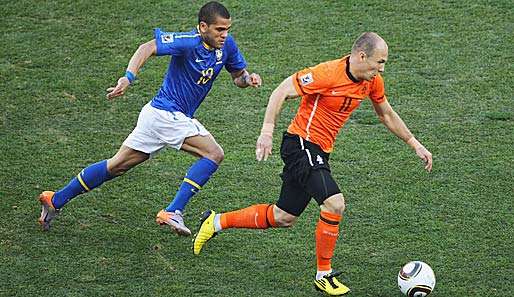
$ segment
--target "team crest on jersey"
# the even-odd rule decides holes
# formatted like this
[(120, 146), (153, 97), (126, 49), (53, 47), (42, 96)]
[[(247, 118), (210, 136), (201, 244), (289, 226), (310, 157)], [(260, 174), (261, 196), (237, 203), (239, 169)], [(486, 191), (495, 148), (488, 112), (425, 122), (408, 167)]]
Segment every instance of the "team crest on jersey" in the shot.
[(304, 85), (304, 86), (309, 84), (313, 82), (313, 77), (312, 73), (308, 73), (306, 74), (301, 76), (300, 79), (301, 84)]
[(223, 54), (221, 49), (216, 49), (216, 51), (215, 52), (217, 61), (220, 61), (222, 58)]
[(165, 34), (161, 35), (161, 42), (164, 43), (172, 43), (174, 41), (174, 37), (172, 33), (167, 33), (169, 34)]

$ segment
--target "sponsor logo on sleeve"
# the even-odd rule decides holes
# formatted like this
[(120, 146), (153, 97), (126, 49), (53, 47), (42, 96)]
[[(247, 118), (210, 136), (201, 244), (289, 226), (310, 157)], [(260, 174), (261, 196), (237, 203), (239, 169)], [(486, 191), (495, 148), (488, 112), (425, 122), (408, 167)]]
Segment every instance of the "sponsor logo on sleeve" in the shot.
[(304, 75), (300, 76), (300, 81), (303, 86), (307, 85), (313, 82), (313, 76), (311, 72), (308, 73)]
[(174, 41), (174, 37), (173, 34), (169, 33), (167, 34), (165, 34), (161, 35), (161, 42), (164, 43), (172, 43)]

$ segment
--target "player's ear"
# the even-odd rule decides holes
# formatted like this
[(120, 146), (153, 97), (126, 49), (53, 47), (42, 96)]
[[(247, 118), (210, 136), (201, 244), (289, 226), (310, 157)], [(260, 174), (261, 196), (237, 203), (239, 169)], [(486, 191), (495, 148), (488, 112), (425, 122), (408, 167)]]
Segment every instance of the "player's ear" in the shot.
[(365, 52), (364, 51), (360, 51), (359, 53), (359, 57), (361, 61), (365, 61), (367, 58), (367, 56)]
[(200, 31), (203, 33), (207, 31), (208, 25), (206, 22), (202, 21), (200, 21), (199, 26)]

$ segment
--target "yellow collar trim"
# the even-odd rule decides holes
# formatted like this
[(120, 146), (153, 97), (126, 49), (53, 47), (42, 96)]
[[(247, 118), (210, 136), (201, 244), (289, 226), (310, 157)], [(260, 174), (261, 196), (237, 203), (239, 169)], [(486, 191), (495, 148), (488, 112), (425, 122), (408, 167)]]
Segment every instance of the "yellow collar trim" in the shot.
[(203, 46), (208, 50), (214, 50), (214, 48), (210, 46), (206, 43), (203, 41), (202, 42)]

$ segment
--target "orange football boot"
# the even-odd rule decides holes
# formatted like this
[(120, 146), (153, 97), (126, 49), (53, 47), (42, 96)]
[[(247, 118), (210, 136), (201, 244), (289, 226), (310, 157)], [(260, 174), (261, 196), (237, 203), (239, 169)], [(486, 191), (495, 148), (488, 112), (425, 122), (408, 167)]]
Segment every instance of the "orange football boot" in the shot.
[(164, 210), (160, 210), (156, 217), (156, 222), (161, 225), (169, 225), (173, 232), (177, 233), (179, 235), (183, 236), (187, 236), (191, 235), (190, 229), (185, 226), (183, 219), (182, 213), (178, 210), (174, 212), (168, 212)]
[(44, 232), (49, 230), (51, 221), (59, 214), (60, 210), (55, 208), (52, 203), (52, 199), (55, 193), (56, 192), (50, 191), (43, 191), (39, 196), (39, 202), (41, 203), (42, 209), (40, 217), (38, 220)]

